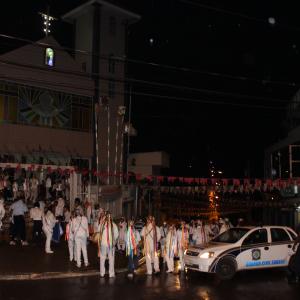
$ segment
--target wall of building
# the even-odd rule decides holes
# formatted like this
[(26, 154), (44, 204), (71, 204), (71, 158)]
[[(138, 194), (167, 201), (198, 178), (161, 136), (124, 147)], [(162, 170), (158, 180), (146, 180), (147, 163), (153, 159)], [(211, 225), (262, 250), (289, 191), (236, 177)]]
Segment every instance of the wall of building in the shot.
[(128, 160), (128, 167), (129, 171), (143, 176), (156, 175), (161, 175), (159, 174), (159, 169), (165, 168), (169, 168), (169, 156), (164, 152), (146, 152), (144, 153), (134, 153), (129, 155)]
[(92, 154), (92, 133), (49, 128), (45, 127), (40, 127), (11, 124), (1, 124), (0, 129), (0, 138), (1, 136), (0, 151), (1, 154), (20, 153), (28, 154), (35, 151), (39, 152), (40, 151), (59, 153), (61, 155), (71, 156), (75, 158), (91, 158)]

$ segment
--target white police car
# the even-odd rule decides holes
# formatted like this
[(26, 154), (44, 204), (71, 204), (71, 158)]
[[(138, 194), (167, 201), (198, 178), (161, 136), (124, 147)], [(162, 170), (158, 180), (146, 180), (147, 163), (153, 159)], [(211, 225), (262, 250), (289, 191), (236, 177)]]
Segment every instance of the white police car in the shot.
[(287, 227), (273, 226), (264, 226), (262, 227), (242, 227), (232, 228), (214, 238), (209, 243), (198, 246), (191, 246), (185, 251), (184, 260), (186, 270), (195, 270), (201, 272), (216, 273), (219, 278), (223, 280), (230, 279), (234, 276), (237, 271), (268, 268), (283, 267), (288, 266), (290, 258), (295, 253), (292, 249), (294, 240), (297, 235), (293, 230)]

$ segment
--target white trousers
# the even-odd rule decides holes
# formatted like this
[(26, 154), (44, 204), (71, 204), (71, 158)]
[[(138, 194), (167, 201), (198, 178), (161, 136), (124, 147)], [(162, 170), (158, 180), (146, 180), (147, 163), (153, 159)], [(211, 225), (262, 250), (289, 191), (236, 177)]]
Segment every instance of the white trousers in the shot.
[(69, 255), (70, 261), (73, 261), (73, 258), (76, 262), (77, 260), (76, 249), (76, 245), (74, 239), (69, 239), (68, 242)]
[(105, 274), (105, 262), (108, 257), (109, 263), (109, 275), (110, 277), (114, 277), (115, 275), (114, 263), (115, 257), (115, 250), (114, 246), (113, 249), (109, 249), (109, 247), (105, 246), (101, 246), (100, 253), (100, 275), (102, 278)]
[(167, 264), (168, 270), (168, 271), (173, 272), (174, 270), (174, 257), (170, 257), (167, 255), (166, 254), (165, 259)]
[(77, 266), (80, 267), (81, 265), (81, 253), (82, 253), (84, 261), (84, 263), (87, 267), (88, 263), (87, 245), (87, 238), (83, 237), (76, 237), (75, 240), (75, 248), (77, 249), (73, 249), (76, 251), (76, 258)]
[(46, 238), (45, 247), (45, 251), (47, 252), (51, 251), (51, 243), (53, 232), (46, 229), (42, 230), (44, 231)]
[(159, 266), (159, 259), (157, 253), (153, 252), (155, 251), (150, 251), (148, 254), (147, 252), (145, 256), (146, 260), (147, 274), (152, 274), (152, 262), (154, 265), (154, 270), (155, 272), (159, 272), (160, 271)]

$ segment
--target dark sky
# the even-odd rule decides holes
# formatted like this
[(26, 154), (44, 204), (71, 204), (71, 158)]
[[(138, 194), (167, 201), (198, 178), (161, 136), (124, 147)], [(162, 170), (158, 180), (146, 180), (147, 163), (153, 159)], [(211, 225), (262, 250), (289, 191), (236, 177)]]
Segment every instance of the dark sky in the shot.
[[(133, 84), (133, 122), (138, 131), (138, 136), (132, 139), (132, 151), (164, 150), (171, 155), (172, 168), (169, 173), (186, 176), (203, 176), (207, 174), (208, 161), (212, 160), (229, 177), (244, 177), (246, 167), (250, 167), (250, 177), (263, 176), (263, 159), (265, 147), (285, 134), (285, 106), (299, 87), (290, 84), (300, 82), (298, 74), (300, 65), (300, 23), (296, 1), (285, 2), (266, 0), (237, 1), (179, 0), (118, 0), (121, 4), (141, 15), (141, 21), (130, 28), (129, 39), (129, 58), (146, 62), (154, 62), (159, 65), (155, 67), (145, 63), (129, 63), (129, 77), (161, 83), (165, 85)], [(47, 1), (38, 1), (28, 0), (18, 3), (20, 9), (16, 11), (16, 2), (11, 1), (6, 4), (6, 9), (1, 9), (0, 32), (33, 39), (41, 39), (39, 10), (44, 10)], [(64, 45), (70, 44), (70, 28), (58, 21), (55, 26), (55, 37)], [(67, 11), (77, 1), (53, 0), (51, 4), (52, 13), (57, 16)], [(271, 17), (275, 19), (275, 25), (270, 25), (267, 20)], [(8, 46), (2, 38), (0, 48), (4, 48)], [(176, 68), (166, 68), (166, 64)], [(182, 89), (188, 87), (193, 89)]]

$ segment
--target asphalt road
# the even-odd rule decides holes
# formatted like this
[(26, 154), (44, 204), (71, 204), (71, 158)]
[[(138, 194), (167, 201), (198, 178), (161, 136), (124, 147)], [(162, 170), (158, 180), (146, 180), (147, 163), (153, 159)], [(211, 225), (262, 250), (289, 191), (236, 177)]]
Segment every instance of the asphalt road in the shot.
[(233, 280), (219, 283), (215, 281), (213, 277), (205, 274), (195, 273), (191, 273), (178, 275), (161, 273), (159, 275), (147, 276), (142, 268), (137, 275), (132, 279), (128, 279), (125, 274), (120, 274), (114, 279), (94, 277), (87, 277), (72, 279), (63, 279), (32, 281), (22, 281), (0, 282), (0, 300), (54, 300), (113, 299), (125, 300), (128, 299), (141, 299), (146, 300), (163, 299), (165, 300), (178, 299), (218, 300), (223, 299), (238, 300), (243, 299), (250, 300), (285, 300), (300, 299), (300, 284), (292, 285), (288, 284), (283, 270), (273, 270), (251, 271), (237, 274)]

